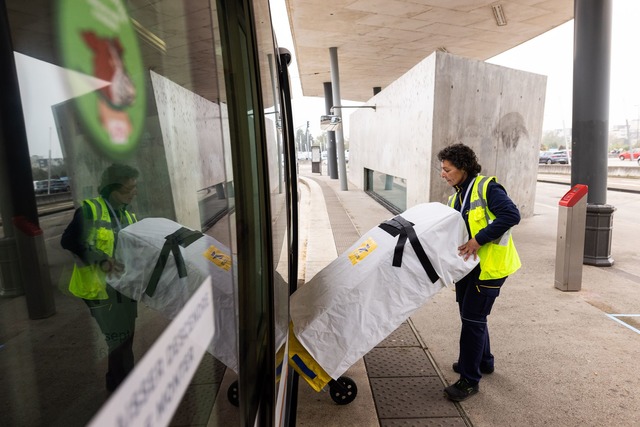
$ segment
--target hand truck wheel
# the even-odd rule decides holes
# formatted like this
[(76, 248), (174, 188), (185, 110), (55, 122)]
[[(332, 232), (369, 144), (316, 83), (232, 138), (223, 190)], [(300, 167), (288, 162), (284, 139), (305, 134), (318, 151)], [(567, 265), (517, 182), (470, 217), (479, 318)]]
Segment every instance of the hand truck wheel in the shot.
[(227, 395), (229, 402), (234, 406), (238, 408), (239, 404), (238, 381), (236, 380), (230, 385), (228, 389)]
[(332, 400), (339, 405), (345, 405), (350, 403), (356, 398), (357, 394), (357, 387), (355, 382), (349, 377), (342, 376), (335, 380), (331, 380), (329, 384), (330, 386), (330, 392)]

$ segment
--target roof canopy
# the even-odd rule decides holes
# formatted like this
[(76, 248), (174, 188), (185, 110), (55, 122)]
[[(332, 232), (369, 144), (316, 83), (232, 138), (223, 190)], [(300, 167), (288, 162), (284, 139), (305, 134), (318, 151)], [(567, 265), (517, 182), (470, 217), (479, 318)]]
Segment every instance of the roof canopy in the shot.
[(484, 60), (506, 51), (573, 19), (575, 0), (505, 0), (501, 1), (471, 0), (286, 0), (303, 92), (304, 96), (324, 96), (323, 83), (331, 81), (329, 47), (338, 47), (341, 98), (349, 100), (365, 101), (372, 97), (374, 87), (384, 88), (434, 51), (441, 50), (469, 58)]

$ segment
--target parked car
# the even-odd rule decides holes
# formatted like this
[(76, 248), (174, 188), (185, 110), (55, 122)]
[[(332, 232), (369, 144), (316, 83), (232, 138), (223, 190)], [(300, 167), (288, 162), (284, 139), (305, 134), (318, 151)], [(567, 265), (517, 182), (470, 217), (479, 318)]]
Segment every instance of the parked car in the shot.
[(570, 160), (570, 153), (566, 150), (560, 150), (556, 151), (550, 152), (551, 163), (553, 163), (568, 164)]
[(633, 160), (640, 159), (640, 149), (633, 149), (630, 151), (623, 151), (623, 152), (619, 154), (619, 159), (623, 161), (626, 160)]
[(539, 164), (552, 164), (553, 162), (553, 160), (551, 158), (551, 153), (548, 151), (544, 151), (539, 153)]
[(70, 191), (70, 187), (69, 182), (61, 179), (55, 179), (51, 180), (51, 192), (66, 192)]
[(70, 187), (69, 182), (59, 179), (51, 179), (49, 184), (48, 180), (35, 181), (34, 185), (34, 189), (36, 194), (44, 194), (51, 193), (66, 192), (70, 191)]

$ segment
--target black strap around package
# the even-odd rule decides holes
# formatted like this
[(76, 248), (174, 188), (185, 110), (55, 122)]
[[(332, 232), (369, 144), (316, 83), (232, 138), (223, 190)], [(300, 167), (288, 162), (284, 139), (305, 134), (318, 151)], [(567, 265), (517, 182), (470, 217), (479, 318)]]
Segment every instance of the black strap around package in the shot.
[(173, 254), (180, 279), (187, 276), (187, 270), (179, 246), (185, 248), (203, 236), (203, 233), (183, 227), (173, 233), (165, 237), (166, 240), (157, 261), (145, 292), (149, 296), (153, 296), (167, 261), (170, 252)]
[(395, 267), (400, 267), (402, 263), (402, 259), (404, 248), (408, 238), (420, 262), (432, 283), (434, 283), (439, 279), (438, 275), (425, 252), (413, 227), (415, 225), (399, 215), (391, 219), (380, 224), (379, 227), (394, 237), (399, 235), (397, 243), (394, 252), (393, 263), (391, 264)]

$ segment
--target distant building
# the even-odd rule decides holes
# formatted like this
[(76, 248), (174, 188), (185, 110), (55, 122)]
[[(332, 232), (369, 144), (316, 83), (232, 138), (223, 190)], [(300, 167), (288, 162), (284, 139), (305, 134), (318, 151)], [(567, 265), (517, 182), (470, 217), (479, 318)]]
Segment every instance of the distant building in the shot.
[[(47, 157), (36, 155), (32, 155), (30, 159), (31, 159), (31, 164), (32, 168), (37, 168), (44, 169), (48, 168), (49, 164), (49, 158)], [(51, 166), (60, 166), (64, 164), (64, 158), (55, 158), (51, 160)]]
[(624, 140), (628, 144), (632, 146), (638, 146), (640, 141), (640, 120), (636, 119), (634, 120), (627, 120), (625, 124), (612, 125), (610, 130), (610, 134), (613, 139)]
[(629, 130), (627, 125), (613, 125), (611, 128), (611, 135), (612, 135), (614, 139), (628, 139), (629, 135)]

